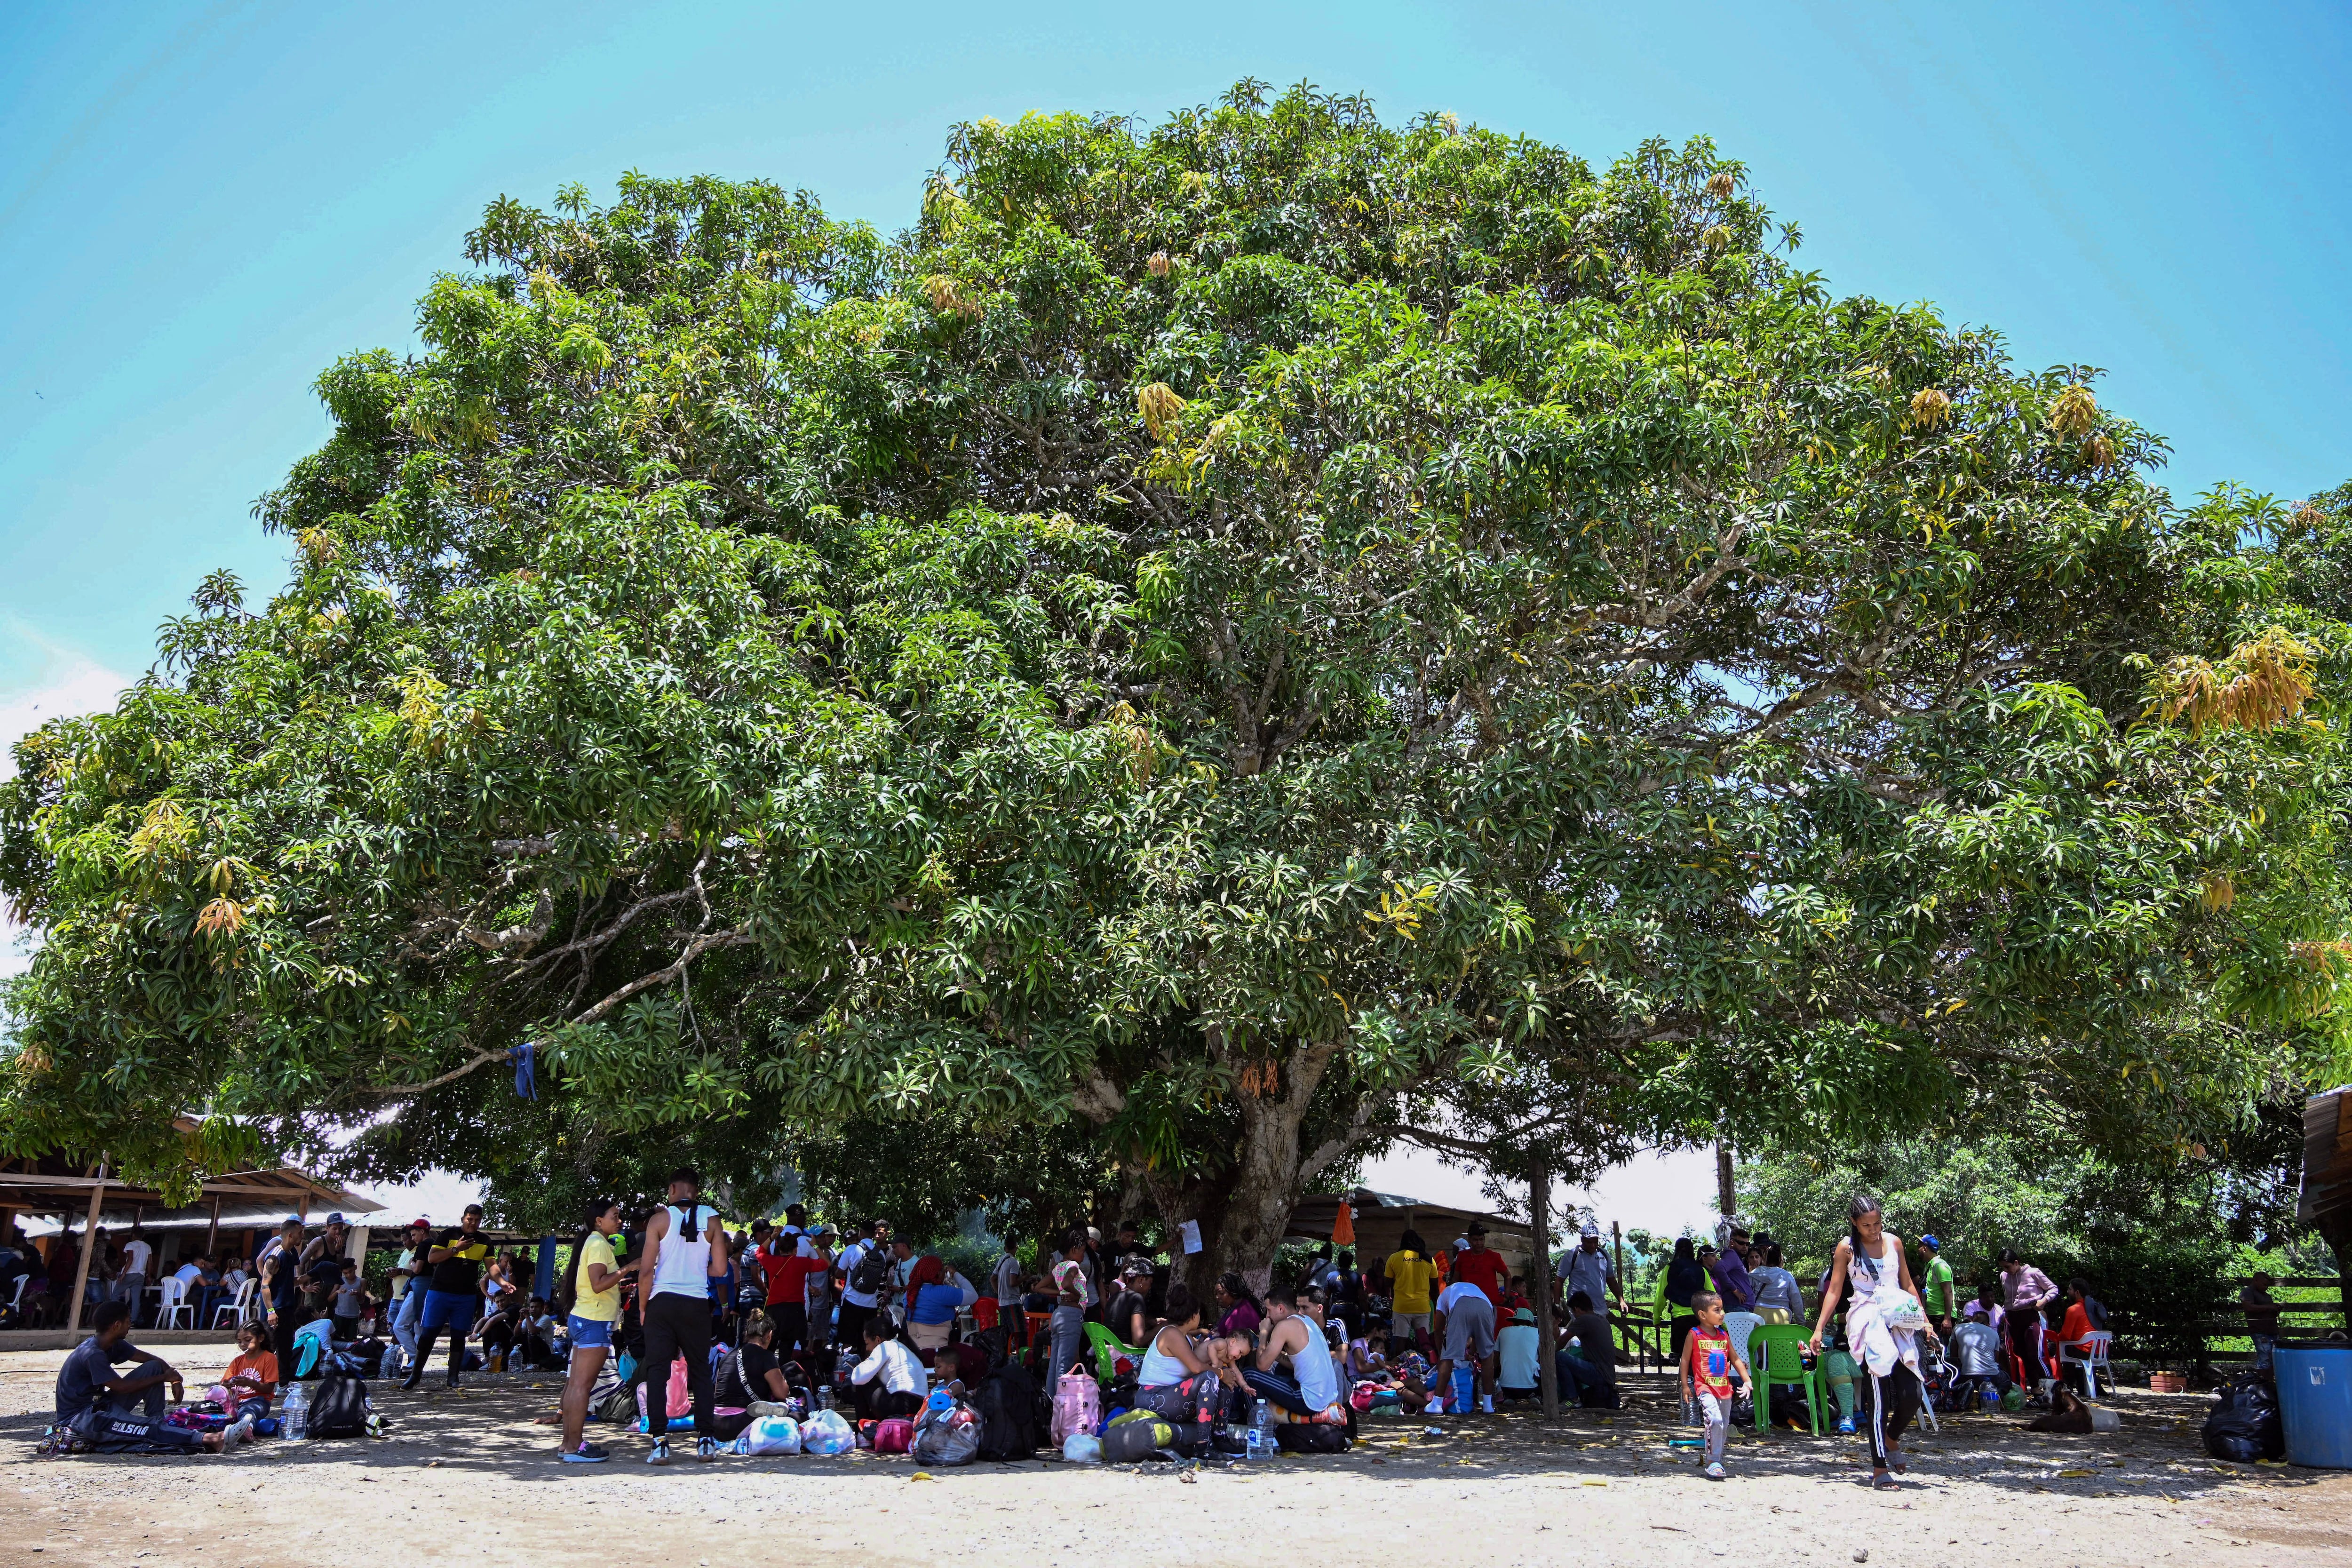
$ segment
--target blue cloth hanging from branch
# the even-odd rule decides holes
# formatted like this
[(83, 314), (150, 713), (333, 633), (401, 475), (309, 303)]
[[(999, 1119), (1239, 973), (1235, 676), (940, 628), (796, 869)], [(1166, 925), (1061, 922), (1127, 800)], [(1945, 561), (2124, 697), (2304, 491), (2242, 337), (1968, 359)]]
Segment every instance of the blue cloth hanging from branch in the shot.
[(526, 1040), (512, 1049), (509, 1054), (516, 1064), (515, 1078), (515, 1091), (518, 1097), (536, 1100), (535, 1065), (535, 1042)]

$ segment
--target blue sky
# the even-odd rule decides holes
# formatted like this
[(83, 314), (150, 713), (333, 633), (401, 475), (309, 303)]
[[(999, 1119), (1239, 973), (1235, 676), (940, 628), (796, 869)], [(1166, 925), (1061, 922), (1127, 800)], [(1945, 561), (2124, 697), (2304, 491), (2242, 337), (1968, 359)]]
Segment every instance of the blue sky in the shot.
[[(574, 179), (604, 193), (623, 169), (767, 177), (815, 191), (835, 212), (902, 226), (954, 120), (1068, 108), (1156, 114), (1213, 97), (1240, 76), (1369, 92), (1392, 118), (1431, 109), (1563, 144), (1601, 164), (1649, 136), (1713, 135), (1808, 238), (1801, 258), (1843, 291), (1937, 302), (1951, 320), (1997, 326), (2027, 364), (2084, 360), (2110, 372), (2102, 398), (2170, 437), (2178, 494), (2228, 479), (2295, 496), (2352, 478), (2342, 426), (2352, 404), (2352, 205), (2340, 192), (2352, 161), (2352, 9), (2335, 5), (1683, 5), (1454, 4), (921, 6), (534, 4), (310, 5), (16, 6), (0, 15), (0, 741), (59, 710), (95, 708), (150, 660), (154, 628), (217, 565), (266, 593), (282, 577), (282, 549), (249, 519), (250, 503), (326, 433), (309, 384), (336, 354), (411, 342), (412, 303), (493, 196), (544, 200)], [(1699, 1158), (1643, 1163), (1609, 1200), (1623, 1219), (1671, 1228), (1705, 1213), (1707, 1175)]]
[(410, 343), (412, 303), (492, 196), (541, 199), (574, 178), (602, 192), (622, 169), (771, 176), (892, 228), (908, 219), (951, 120), (1069, 107), (1155, 113), (1207, 99), (1240, 75), (1369, 91), (1391, 116), (1440, 108), (1608, 160), (1647, 135), (1713, 134), (1808, 237), (1801, 258), (1843, 290), (1937, 302), (1953, 319), (1998, 326), (2030, 364), (2080, 359), (2108, 368), (2105, 399), (2169, 435), (2181, 494), (2225, 479), (2296, 495), (2352, 477), (2339, 428), (2352, 401), (2351, 206), (2338, 190), (2351, 162), (2352, 11), (2339, 5), (2241, 7), (2233, 17), (2164, 5), (1677, 6), (1471, 4), (1438, 7), (1362, 0), (1349, 5), (911, 6), (481, 5), (10, 7), (0, 18), (0, 717), (50, 710), (147, 663), (155, 626), (213, 566), (234, 567), (258, 591), (280, 580), (282, 550), (249, 520), (249, 504), (325, 432), (308, 384), (341, 351)]

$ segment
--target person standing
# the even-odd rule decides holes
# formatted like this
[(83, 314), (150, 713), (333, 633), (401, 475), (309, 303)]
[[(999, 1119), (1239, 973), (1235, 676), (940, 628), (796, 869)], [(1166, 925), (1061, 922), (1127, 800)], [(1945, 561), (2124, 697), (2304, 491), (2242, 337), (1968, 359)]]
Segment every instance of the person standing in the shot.
[(1051, 1270), (1052, 1284), (1056, 1295), (1050, 1321), (1047, 1387), (1050, 1392), (1064, 1374), (1083, 1359), (1086, 1333), (1087, 1231), (1075, 1228), (1066, 1238), (1063, 1255)]
[(1849, 1205), (1849, 1237), (1840, 1239), (1807, 1351), (1819, 1357), (1830, 1319), (1843, 1300), (1846, 1302), (1846, 1339), (1870, 1399), (1869, 1437), (1874, 1489), (1896, 1489), (1901, 1485), (1891, 1477), (1908, 1471), (1899, 1446), (1904, 1430), (1919, 1407), (1923, 1390), (1915, 1329), (1888, 1315), (1889, 1300), (1896, 1290), (1917, 1295), (1901, 1238), (1885, 1228), (1881, 1206), (1874, 1197), (1858, 1194)]
[(834, 1247), (837, 1234), (828, 1225), (808, 1234), (805, 1244), (811, 1267), (805, 1276), (804, 1310), (806, 1321), (806, 1342), (812, 1360), (832, 1342), (835, 1294), (833, 1286)]
[[(682, 1356), (686, 1363), (698, 1460), (709, 1462), (719, 1454), (714, 1427), (709, 1280), (725, 1273), (727, 1243), (717, 1210), (698, 1202), (699, 1173), (683, 1166), (670, 1176), (667, 1203), (654, 1211), (648, 1221), (642, 1258), (653, 1260), (652, 1275), (642, 1307), (645, 1355), (637, 1371), (648, 1392), (648, 1410), (666, 1411), (661, 1392), (667, 1387), (669, 1365)], [(670, 1456), (666, 1428), (656, 1436), (648, 1464), (667, 1464)]]
[(152, 1274), (152, 1264), (154, 1250), (144, 1237), (139, 1222), (135, 1218), (131, 1231), (121, 1246), (121, 1267), (114, 1286), (114, 1297), (130, 1304), (134, 1327), (142, 1314), (144, 1291)]
[(1448, 1411), (1465, 1414), (1459, 1403), (1452, 1372), (1458, 1363), (1474, 1369), (1473, 1387), (1480, 1397), (1482, 1410), (1492, 1413), (1493, 1363), (1497, 1350), (1496, 1320), (1494, 1303), (1477, 1284), (1465, 1278), (1446, 1285), (1434, 1304), (1438, 1328), (1443, 1337), (1442, 1356), (1435, 1372), (1436, 1392), (1449, 1400)]
[(621, 1310), (621, 1282), (633, 1268), (619, 1265), (611, 1240), (622, 1229), (619, 1205), (611, 1199), (596, 1198), (587, 1204), (585, 1226), (572, 1247), (570, 1277), (558, 1289), (558, 1299), (566, 1310), (567, 1339), (571, 1348), (567, 1380), (562, 1397), (562, 1434), (559, 1458), (565, 1463), (600, 1463), (609, 1459), (609, 1450), (586, 1439), (584, 1430), (588, 1404), (598, 1375), (609, 1353)]
[(1581, 1223), (1578, 1246), (1562, 1256), (1556, 1269), (1563, 1300), (1581, 1291), (1588, 1299), (1591, 1310), (1606, 1315), (1613, 1300), (1619, 1311), (1624, 1310), (1622, 1289), (1612, 1259), (1601, 1245), (1601, 1229), (1596, 1221), (1589, 1218)]
[(1723, 1465), (1733, 1404), (1732, 1371), (1737, 1371), (1742, 1383), (1754, 1387), (1747, 1360), (1725, 1325), (1726, 1311), (1722, 1296), (1716, 1291), (1700, 1291), (1692, 1302), (1696, 1324), (1686, 1338), (1677, 1363), (1680, 1393), (1686, 1406), (1695, 1402), (1700, 1413), (1706, 1445), (1703, 1474), (1711, 1480), (1725, 1479)]
[(2046, 1274), (2023, 1260), (2013, 1248), (2002, 1248), (1998, 1268), (2004, 1286), (2007, 1328), (2013, 1352), (2021, 1364), (2018, 1379), (2031, 1392), (2048, 1373), (2042, 1358), (2042, 1310), (2059, 1298), (2058, 1289)]
[(765, 1316), (773, 1329), (775, 1347), (787, 1355), (797, 1352), (809, 1342), (808, 1287), (809, 1276), (827, 1267), (809, 1254), (805, 1237), (798, 1229), (775, 1231), (765, 1241), (762, 1271), (765, 1283)]
[(1391, 1294), (1391, 1338), (1410, 1342), (1425, 1354), (1433, 1353), (1436, 1347), (1429, 1342), (1433, 1305), (1432, 1286), (1436, 1272), (1427, 1255), (1426, 1243), (1416, 1230), (1407, 1227), (1401, 1236), (1399, 1249), (1389, 1256), (1382, 1268)]
[(1923, 1306), (1938, 1333), (1948, 1337), (1958, 1310), (1953, 1267), (1941, 1254), (1939, 1238), (1931, 1234), (1923, 1234), (1918, 1242), (1927, 1260), (1922, 1278), (1925, 1289)]
[(877, 1309), (881, 1291), (886, 1288), (890, 1266), (886, 1247), (878, 1241), (878, 1234), (887, 1228), (880, 1221), (869, 1220), (857, 1224), (857, 1236), (838, 1254), (830, 1271), (838, 1283), (841, 1305), (835, 1337), (843, 1347), (862, 1349), (864, 1320)]
[(296, 1332), (304, 1321), (302, 1283), (298, 1262), (304, 1226), (299, 1217), (290, 1216), (281, 1224), (278, 1241), (267, 1254), (267, 1260), (262, 1266), (261, 1295), (265, 1305), (265, 1315), (271, 1328), (274, 1353), (289, 1374), (297, 1364)]
[(1021, 1303), (1024, 1289), (1023, 1267), (1013, 1242), (1008, 1238), (1003, 1244), (1002, 1252), (993, 1268), (992, 1285), (1000, 1323), (1006, 1325), (1007, 1348), (1019, 1348), (1025, 1340), (1025, 1321)]
[[(446, 1368), (447, 1387), (458, 1387), (465, 1353), (465, 1342), (479, 1309), (482, 1268), (491, 1250), (488, 1238), (479, 1234), (484, 1207), (478, 1203), (467, 1205), (458, 1226), (446, 1231), (427, 1251), (426, 1259), (431, 1273), (418, 1325), (417, 1349), (414, 1363), (400, 1387), (412, 1391), (419, 1385), (437, 1336), (446, 1329), (451, 1336)], [(290, 1366), (285, 1349), (280, 1350), (281, 1363)]]
[(1507, 1260), (1486, 1246), (1487, 1231), (1483, 1223), (1474, 1222), (1468, 1227), (1466, 1234), (1468, 1247), (1456, 1255), (1450, 1278), (1451, 1281), (1465, 1281), (1476, 1286), (1486, 1297), (1490, 1306), (1499, 1311), (1509, 1272)]

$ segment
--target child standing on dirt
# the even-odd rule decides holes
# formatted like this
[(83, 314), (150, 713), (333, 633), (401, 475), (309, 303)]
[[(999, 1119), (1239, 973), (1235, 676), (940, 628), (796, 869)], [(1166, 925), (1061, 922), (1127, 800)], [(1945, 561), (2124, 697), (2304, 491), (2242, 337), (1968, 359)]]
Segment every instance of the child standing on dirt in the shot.
[(1679, 1364), (1680, 1392), (1686, 1405), (1696, 1399), (1705, 1426), (1706, 1460), (1703, 1474), (1711, 1480), (1725, 1479), (1724, 1460), (1733, 1402), (1730, 1372), (1736, 1368), (1743, 1384), (1754, 1387), (1748, 1366), (1725, 1327), (1726, 1312), (1720, 1294), (1703, 1290), (1693, 1295), (1692, 1305), (1697, 1322), (1685, 1339)]

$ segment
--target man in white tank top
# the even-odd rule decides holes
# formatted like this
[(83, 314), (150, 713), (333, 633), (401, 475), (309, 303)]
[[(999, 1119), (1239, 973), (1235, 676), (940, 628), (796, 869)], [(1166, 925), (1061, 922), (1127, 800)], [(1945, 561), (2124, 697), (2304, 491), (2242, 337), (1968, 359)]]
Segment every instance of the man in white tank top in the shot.
[(698, 1173), (683, 1167), (670, 1178), (667, 1203), (649, 1217), (642, 1253), (653, 1265), (642, 1310), (645, 1355), (636, 1373), (645, 1385), (646, 1405), (656, 1440), (647, 1462), (665, 1465), (669, 1459), (665, 1392), (672, 1361), (684, 1356), (697, 1438), (697, 1458), (709, 1462), (719, 1452), (713, 1425), (713, 1390), (709, 1358), (712, 1316), (708, 1280), (725, 1272), (729, 1247), (717, 1210), (698, 1203)]

